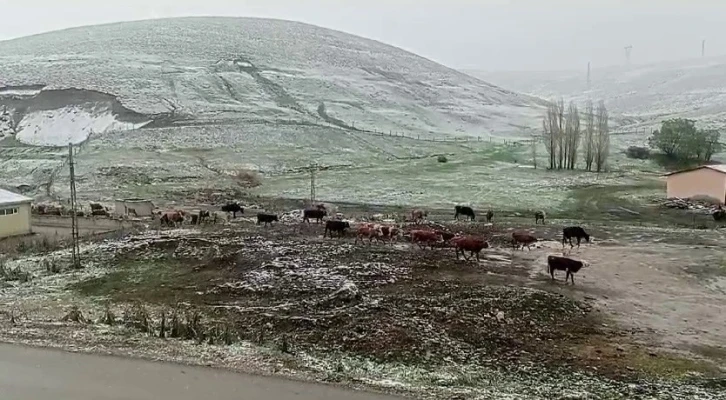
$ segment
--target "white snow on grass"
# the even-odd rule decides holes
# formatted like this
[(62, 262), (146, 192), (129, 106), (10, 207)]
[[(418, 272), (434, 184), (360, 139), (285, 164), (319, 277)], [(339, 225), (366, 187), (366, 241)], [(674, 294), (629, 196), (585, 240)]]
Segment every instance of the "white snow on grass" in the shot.
[(91, 108), (74, 106), (53, 110), (37, 111), (26, 115), (20, 123), (16, 137), (21, 143), (45, 146), (63, 146), (70, 143), (77, 144), (85, 142), (92, 133), (104, 133), (112, 131), (119, 131), (136, 129), (144, 125), (118, 121), (111, 111), (104, 107), (100, 108)]
[(461, 135), (517, 134), (526, 126), (538, 128), (544, 103), (539, 99), (500, 88), (398, 48), (360, 37), (296, 22), (250, 18), (205, 18), (162, 19), (82, 27), (0, 42), (0, 74), (7, 85), (45, 84), (46, 90), (71, 88), (93, 90), (116, 96), (125, 107), (143, 114), (165, 113), (174, 110), (180, 115), (204, 120), (239, 119), (276, 123), (283, 122), (326, 123), (318, 109), (323, 104), (329, 115), (349, 125), (368, 130), (403, 132), (410, 134)]

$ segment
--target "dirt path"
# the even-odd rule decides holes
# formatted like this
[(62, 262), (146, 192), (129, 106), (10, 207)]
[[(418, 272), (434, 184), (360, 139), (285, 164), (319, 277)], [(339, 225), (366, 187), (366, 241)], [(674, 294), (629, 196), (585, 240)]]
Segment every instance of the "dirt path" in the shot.
[(228, 399), (263, 400), (313, 400), (337, 399), (395, 400), (395, 397), (346, 390), (336, 387), (291, 381), (280, 379), (240, 374), (211, 369), (112, 357), (87, 355), (9, 345), (0, 345), (0, 397), (4, 400), (40, 400), (63, 399), (90, 400), (158, 400), (163, 399), (186, 400), (209, 398), (223, 400)]
[[(726, 283), (722, 263), (724, 252), (715, 247), (656, 244), (647, 245), (639, 244), (625, 246), (618, 243), (611, 243), (607, 245), (588, 245), (571, 253), (571, 257), (589, 260), (592, 266), (579, 272), (576, 276), (576, 285), (565, 287), (563, 282), (564, 274), (556, 275), (562, 290), (594, 299), (596, 305), (626, 327), (667, 348), (705, 353), (726, 353), (726, 349), (722, 347), (726, 341)], [(554, 243), (546, 243), (545, 247), (528, 253), (515, 254), (514, 261), (530, 264), (530, 277), (544, 284), (550, 284), (545, 268), (547, 254), (561, 254), (561, 247)]]

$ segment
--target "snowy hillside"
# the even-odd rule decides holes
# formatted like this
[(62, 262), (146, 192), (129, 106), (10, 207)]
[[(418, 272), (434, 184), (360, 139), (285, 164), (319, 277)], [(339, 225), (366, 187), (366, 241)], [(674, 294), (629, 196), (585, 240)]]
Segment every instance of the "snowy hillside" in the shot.
[(703, 121), (704, 125), (726, 128), (726, 57), (707, 58), (629, 67), (593, 68), (591, 72), (591, 89), (587, 87), (586, 70), (578, 71), (542, 72), (498, 72), (466, 71), (470, 74), (514, 90), (546, 98), (550, 98), (562, 96), (567, 99), (585, 100), (589, 97), (606, 101), (612, 113), (622, 115), (625, 125), (656, 126), (663, 120), (672, 117), (687, 117)]
[[(76, 28), (0, 42), (0, 106), (24, 99), (20, 108), (31, 110), (37, 107), (31, 87), (45, 92), (69, 89), (87, 90), (112, 96), (101, 103), (75, 97), (69, 105), (55, 100), (52, 110), (42, 106), (43, 113), (21, 113), (23, 118), (17, 138), (25, 143), (54, 145), (83, 141), (90, 134), (137, 127), (153, 120), (152, 126), (216, 123), (243, 120), (258, 123), (282, 123), (329, 124), (356, 129), (442, 135), (506, 135), (520, 133), (526, 127), (536, 127), (541, 113), (541, 100), (503, 89), (389, 45), (343, 33), (300, 23), (265, 19), (208, 17), (140, 21)], [(130, 122), (124, 114), (136, 114)]]

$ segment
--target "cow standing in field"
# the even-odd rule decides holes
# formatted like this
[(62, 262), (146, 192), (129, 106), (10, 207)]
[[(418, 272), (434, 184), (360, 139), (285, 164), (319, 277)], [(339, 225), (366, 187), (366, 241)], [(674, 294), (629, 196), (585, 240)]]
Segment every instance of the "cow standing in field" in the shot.
[(273, 222), (278, 221), (278, 216), (274, 214), (261, 213), (257, 213), (257, 223), (258, 225), (262, 223), (266, 226), (269, 224), (271, 225)]
[(472, 221), (476, 220), (475, 219), (475, 215), (474, 211), (471, 207), (467, 206), (461, 206), (457, 205), (456, 207), (455, 205), (455, 219), (458, 220), (460, 215), (466, 216)]
[(329, 233), (331, 238), (333, 238), (333, 232), (337, 232), (339, 235), (339, 237), (343, 237), (345, 233), (346, 229), (350, 229), (350, 225), (348, 221), (332, 220), (328, 220), (326, 223), (325, 229), (323, 237), (326, 237)]
[(544, 211), (540, 210), (535, 212), (535, 225), (536, 223), (536, 226), (541, 219), (543, 226), (545, 223), (546, 214)]
[(494, 215), (494, 212), (492, 210), (488, 210), (486, 214), (486, 219), (487, 223), (490, 223)]
[(162, 225), (166, 225), (170, 227), (175, 227), (182, 224), (184, 220), (184, 213), (181, 211), (168, 211), (162, 213), (160, 217), (160, 222)]
[(369, 245), (372, 244), (373, 239), (376, 239), (377, 241), (381, 240), (381, 233), (379, 229), (373, 224), (362, 224), (358, 226), (356, 238), (354, 244), (357, 244), (359, 240), (362, 241), (366, 238), (370, 239), (369, 240)]
[(515, 249), (517, 249), (521, 246), (522, 251), (525, 246), (530, 250), (532, 244), (537, 242), (537, 238), (530, 234), (525, 232), (512, 232), (512, 244)]
[(590, 243), (590, 236), (582, 227), (576, 226), (571, 227), (567, 227), (563, 229), (563, 235), (562, 244), (564, 248), (566, 241), (569, 241), (572, 249), (574, 246), (571, 239), (576, 238), (577, 240), (577, 246), (579, 250), (581, 239), (584, 238), (587, 243)]
[(443, 241), (441, 234), (434, 231), (426, 230), (414, 230), (410, 232), (411, 238), (411, 242), (416, 244), (423, 249), (428, 244), (433, 251), (433, 249), (435, 244)]
[(565, 283), (567, 283), (568, 279), (571, 279), (573, 286), (574, 284), (574, 274), (578, 272), (581, 268), (590, 266), (587, 261), (579, 261), (575, 260), (565, 257), (550, 255), (547, 260), (548, 264), (548, 271), (553, 279), (551, 280), (556, 280), (554, 276), (555, 270), (559, 270), (566, 271), (566, 276)]
[(323, 218), (327, 215), (327, 211), (323, 208), (318, 207), (313, 209), (305, 209), (303, 212), (303, 222), (310, 223), (310, 219), (316, 219), (318, 224), (322, 223)]
[(206, 210), (200, 210), (199, 213), (199, 222), (200, 224), (205, 222), (206, 221), (210, 218), (210, 212)]
[[(478, 262), (480, 259), (479, 255), (482, 249), (489, 248), (489, 244), (484, 238), (473, 236), (458, 236), (450, 240), (454, 244), (456, 255), (457, 261), (459, 258), (459, 251), (467, 262), (470, 258), (475, 255)], [(468, 259), (465, 254), (465, 250), (470, 252), (470, 256)]]
[(416, 209), (411, 212), (412, 220), (415, 224), (417, 224), (424, 220), (427, 216), (427, 211), (425, 210), (420, 209)]
[(380, 236), (382, 240), (388, 240), (391, 245), (397, 240), (400, 233), (400, 229), (396, 226), (380, 225), (376, 227), (380, 232)]
[(244, 214), (244, 209), (237, 203), (229, 203), (221, 207), (221, 211), (233, 214), (233, 218), (236, 218), (236, 213)]
[(443, 230), (435, 230), (436, 233), (441, 236), (443, 241), (447, 243), (451, 241), (451, 240), (457, 235), (452, 232), (447, 231)]

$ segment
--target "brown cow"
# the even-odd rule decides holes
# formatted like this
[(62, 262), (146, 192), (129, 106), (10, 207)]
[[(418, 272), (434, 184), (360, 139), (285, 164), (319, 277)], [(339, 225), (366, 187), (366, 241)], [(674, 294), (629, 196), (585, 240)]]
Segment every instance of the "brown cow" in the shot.
[(427, 211), (425, 210), (420, 209), (416, 209), (411, 212), (412, 220), (413, 222), (417, 224), (419, 223), (427, 217)]
[(537, 242), (537, 238), (525, 232), (512, 232), (512, 244), (515, 249), (517, 249), (521, 246), (522, 251), (525, 246), (530, 250), (533, 243)]
[(160, 219), (161, 225), (166, 225), (172, 227), (176, 227), (178, 223), (180, 226), (184, 220), (184, 213), (181, 211), (169, 211), (162, 213)]
[(428, 230), (414, 230), (410, 232), (411, 238), (411, 242), (417, 244), (420, 248), (424, 249), (426, 244), (429, 244), (432, 250), (434, 248), (434, 244), (439, 243), (443, 241), (441, 234), (434, 231)]
[(548, 264), (548, 272), (551, 274), (552, 280), (555, 280), (554, 273), (557, 269), (558, 270), (566, 271), (566, 276), (565, 283), (567, 283), (568, 279), (571, 279), (573, 286), (574, 284), (574, 274), (578, 272), (581, 268), (590, 266), (587, 261), (580, 261), (571, 259), (566, 257), (562, 257), (551, 255), (549, 255), (547, 260)]
[(357, 231), (357, 235), (354, 244), (357, 244), (359, 240), (363, 241), (364, 237), (369, 239), (369, 245), (371, 244), (373, 239), (380, 241), (381, 231), (372, 224), (366, 224), (358, 225)]
[(391, 245), (397, 240), (400, 234), (400, 230), (397, 226), (379, 225), (374, 228), (379, 229), (381, 240), (388, 240)]
[(470, 251), (470, 257), (476, 255), (477, 262), (479, 259), (479, 255), (482, 249), (489, 248), (489, 244), (484, 238), (473, 236), (457, 236), (451, 239), (451, 241), (454, 245), (456, 254), (457, 261), (459, 258), (459, 253), (460, 251), (465, 260), (470, 260), (465, 256), (465, 251)]

